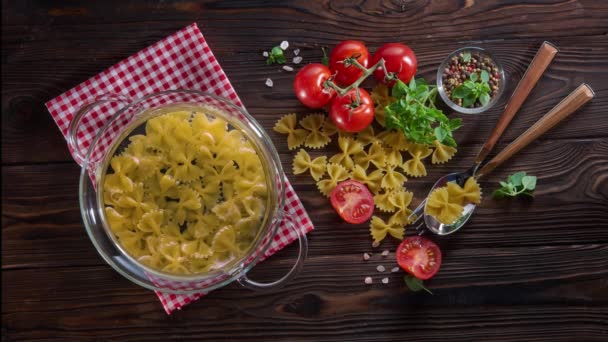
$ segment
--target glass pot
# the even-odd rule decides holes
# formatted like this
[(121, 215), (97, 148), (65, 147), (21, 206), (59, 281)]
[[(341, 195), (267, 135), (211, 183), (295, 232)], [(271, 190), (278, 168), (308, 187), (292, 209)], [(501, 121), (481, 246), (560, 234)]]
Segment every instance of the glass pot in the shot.
[[(104, 96), (81, 108), (74, 117), (68, 129), (68, 144), (76, 160), (82, 167), (79, 190), (79, 197), (82, 217), (89, 237), (103, 259), (118, 272), (131, 281), (145, 288), (170, 293), (204, 293), (236, 281), (247, 288), (264, 289), (281, 287), (300, 271), (307, 253), (307, 239), (284, 212), (285, 196), (284, 174), (278, 154), (270, 138), (258, 122), (241, 107), (224, 98), (212, 94), (191, 90), (170, 90), (149, 95), (134, 101), (116, 96)], [(239, 258), (204, 274), (188, 275), (167, 274), (144, 265), (125, 252), (117, 242), (105, 219), (101, 182), (111, 159), (121, 143), (134, 130), (153, 117), (167, 113), (167, 110), (207, 110), (227, 121), (232, 128), (241, 130), (257, 151), (263, 166), (268, 192), (267, 209), (257, 234), (248, 250)], [(247, 273), (268, 250), (282, 222), (292, 236), (298, 236), (299, 252), (295, 265), (279, 280), (269, 283), (256, 282), (247, 277)]]

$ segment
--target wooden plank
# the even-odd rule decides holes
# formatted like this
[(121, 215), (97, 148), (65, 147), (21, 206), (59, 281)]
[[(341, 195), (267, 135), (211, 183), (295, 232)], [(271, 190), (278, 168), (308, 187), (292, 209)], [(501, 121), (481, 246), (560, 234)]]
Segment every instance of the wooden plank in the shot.
[[(598, 243), (608, 243), (607, 179), (603, 176), (608, 168), (608, 139), (544, 141), (521, 152), (519, 157), (498, 170), (482, 183), (486, 197), (473, 218), (460, 233), (439, 240), (455, 249), (477, 247)], [(33, 165), (3, 167), (2, 268), (36, 267), (66, 265), (94, 265), (102, 262), (93, 249), (81, 221), (77, 194), (80, 169), (75, 164)], [(285, 170), (313, 220), (316, 228), (310, 235), (310, 255), (319, 255), (361, 253), (369, 251), (371, 242), (366, 224), (354, 226), (341, 222), (325, 198), (319, 195), (312, 178), (304, 175), (293, 176), (290, 163), (291, 154), (281, 154)], [(493, 200), (488, 196), (499, 180), (518, 170), (525, 170), (539, 177), (535, 199)], [(429, 175), (421, 180), (411, 179), (405, 184), (414, 193), (416, 202), (420, 200), (438, 177), (453, 170), (449, 164), (429, 167)], [(467, 165), (472, 162), (474, 155), (468, 154), (455, 163)], [(383, 248), (394, 249), (397, 245), (392, 241), (386, 241)]]
[[(269, 293), (250, 292), (234, 284), (216, 291), (167, 319), (154, 295), (133, 285), (106, 266), (48, 268), (29, 270), (12, 270), (4, 273), (3, 292), (3, 324), (5, 337), (17, 339), (101, 339), (126, 340), (133, 338), (159, 339), (176, 338), (210, 339), (239, 338), (295, 340), (394, 340), (407, 331), (409, 338), (423, 339), (446, 338), (465, 340), (484, 338), (511, 340), (524, 337), (528, 340), (566, 340), (575, 337), (587, 340), (600, 340), (605, 337), (608, 296), (608, 285), (604, 280), (608, 272), (608, 244), (592, 246), (577, 246), (471, 249), (454, 251), (445, 260), (444, 269), (429, 283), (435, 295), (416, 294), (406, 290), (400, 280), (401, 274), (389, 274), (391, 281), (387, 286), (379, 284), (380, 275), (374, 270), (376, 264), (384, 261), (363, 262), (359, 255), (313, 256), (308, 260), (302, 274), (283, 289)], [(284, 257), (269, 259), (256, 268), (255, 279), (271, 279), (277, 277), (292, 261)], [(363, 269), (376, 278), (376, 284), (367, 287), (362, 281)]]

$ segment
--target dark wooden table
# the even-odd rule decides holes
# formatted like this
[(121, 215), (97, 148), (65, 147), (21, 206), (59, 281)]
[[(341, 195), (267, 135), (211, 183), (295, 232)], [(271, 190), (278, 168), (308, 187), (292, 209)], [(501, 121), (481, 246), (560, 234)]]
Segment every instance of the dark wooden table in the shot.
[[(608, 341), (608, 72), (608, 3), (601, 1), (427, 1), (274, 1), (175, 2), (122, 0), (110, 2), (38, 1), (2, 1), (2, 340), (262, 340), (407, 341), (438, 340)], [(469, 165), (538, 47), (545, 39), (555, 43), (561, 50), (496, 148), (505, 146), (583, 81), (591, 85), (598, 95), (591, 103), (487, 178), (482, 185), (488, 195), (507, 174), (523, 170), (540, 177), (534, 200), (492, 200), (489, 195), (465, 229), (448, 238), (438, 239), (445, 256), (440, 273), (428, 283), (435, 295), (409, 292), (398, 274), (391, 274), (389, 285), (379, 285), (376, 264), (392, 265), (390, 260), (362, 261), (362, 253), (372, 251), (367, 227), (342, 224), (309, 177), (295, 177), (291, 172), (292, 153), (288, 151), (283, 137), (271, 132), (288, 175), (317, 227), (310, 235), (309, 258), (302, 273), (285, 288), (271, 293), (255, 293), (232, 284), (168, 317), (154, 294), (125, 280), (102, 261), (86, 235), (79, 212), (78, 187), (79, 167), (72, 161), (64, 141), (43, 103), (100, 71), (194, 21), (198, 23), (207, 40), (249, 111), (269, 130), (284, 112), (306, 112), (292, 93), (293, 73), (277, 72), (278, 67), (265, 65), (260, 53), (284, 40), (301, 49), (305, 64), (321, 59), (320, 46), (331, 46), (346, 38), (363, 39), (373, 50), (386, 41), (406, 41), (419, 57), (419, 75), (432, 79), (441, 60), (453, 49), (472, 44), (489, 48), (505, 66), (508, 77), (507, 96), (485, 116), (463, 116), (464, 128), (458, 131), (459, 154), (446, 165), (430, 167), (429, 176), (406, 183), (419, 200), (438, 176)], [(275, 279), (292, 264), (296, 249), (291, 246), (258, 267), (251, 275), (258, 279)], [(362, 281), (366, 275), (375, 275), (376, 285), (366, 286)], [(274, 78), (274, 89), (263, 87), (266, 77)], [(378, 250), (397, 246), (391, 241)]]

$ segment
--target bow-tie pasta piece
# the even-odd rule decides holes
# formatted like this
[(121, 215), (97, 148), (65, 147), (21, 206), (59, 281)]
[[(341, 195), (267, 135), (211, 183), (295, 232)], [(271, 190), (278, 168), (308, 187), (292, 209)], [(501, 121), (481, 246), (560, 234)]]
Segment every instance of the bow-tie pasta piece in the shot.
[(442, 164), (448, 161), (454, 156), (457, 151), (457, 149), (453, 147), (442, 144), (435, 140), (434, 143), (435, 149), (432, 155), (432, 164)]
[(349, 176), (348, 172), (342, 165), (331, 163), (327, 163), (327, 171), (328, 179), (323, 179), (317, 182), (317, 186), (321, 193), (327, 197), (330, 197), (330, 195), (333, 190), (337, 185), (340, 182), (347, 179)]
[(400, 187), (408, 180), (405, 176), (399, 172), (395, 170), (395, 166), (388, 165), (384, 170), (385, 174), (381, 182), (381, 187), (384, 189), (395, 189)]
[(362, 144), (362, 146), (366, 146), (373, 143), (378, 141), (377, 137), (375, 135), (374, 130), (372, 125), (371, 125), (356, 134), (356, 141)]
[(374, 203), (376, 207), (380, 210), (384, 212), (393, 212), (397, 209), (396, 208), (392, 203), (389, 198), (393, 195), (394, 191), (390, 190), (386, 190), (382, 193), (379, 193), (375, 195), (374, 196)]
[(333, 122), (329, 117), (326, 117), (322, 128), (322, 133), (327, 136), (330, 137), (334, 135), (339, 131)]
[(292, 150), (302, 145), (308, 135), (307, 131), (303, 129), (296, 129), (297, 118), (295, 113), (294, 113), (283, 116), (275, 125), (273, 130), (279, 133), (288, 135), (287, 141), (289, 150)]
[(363, 147), (360, 143), (353, 139), (340, 137), (338, 140), (338, 142), (341, 152), (331, 157), (329, 160), (332, 163), (339, 164), (349, 170), (352, 170), (354, 166), (354, 162), (351, 156), (361, 153), (363, 151)]
[(401, 152), (395, 149), (388, 147), (389, 148), (384, 148), (385, 159), (385, 163), (386, 165), (397, 166), (401, 166), (403, 163), (403, 159)]
[(351, 179), (356, 180), (366, 185), (372, 193), (379, 193), (380, 189), (381, 182), (384, 176), (383, 171), (381, 170), (375, 170), (368, 174), (366, 172), (361, 166), (355, 165), (351, 175)]
[(370, 227), (370, 233), (375, 243), (379, 243), (388, 235), (390, 235), (396, 239), (401, 240), (403, 239), (405, 230), (403, 226), (397, 222), (390, 220), (386, 222), (377, 216), (373, 216), (371, 220)]
[(386, 85), (382, 84), (377, 84), (373, 89), (370, 95), (375, 105), (375, 118), (378, 123), (383, 127), (385, 127), (385, 122), (386, 114), (385, 107), (394, 101), (394, 98), (390, 94), (390, 90)]
[(481, 204), (481, 190), (480, 186), (473, 176), (468, 178), (463, 187), (463, 200), (465, 203), (469, 203)]
[(460, 217), (464, 209), (462, 205), (450, 202), (447, 188), (442, 187), (435, 190), (429, 195), (425, 208), (426, 214), (433, 216), (440, 222), (444, 224), (452, 224)]
[(363, 169), (367, 170), (371, 164), (369, 163), (374, 164), (377, 168), (381, 168), (385, 167), (386, 163), (386, 156), (384, 150), (379, 142), (375, 142), (370, 145), (368, 152), (363, 151), (354, 155), (354, 160), (355, 164), (360, 165)]
[(405, 173), (410, 176), (415, 177), (419, 177), (426, 176), (427, 172), (422, 160), (430, 155), (433, 151), (428, 147), (424, 145), (419, 144), (415, 144), (410, 147), (408, 151), (412, 158), (404, 163), (402, 167)]
[(326, 156), (317, 157), (312, 161), (310, 156), (304, 149), (300, 149), (294, 158), (293, 163), (293, 170), (294, 174), (301, 174), (309, 170), (314, 180), (317, 181), (321, 179), (325, 172), (327, 160)]
[(304, 144), (305, 146), (310, 148), (317, 149), (326, 146), (332, 139), (322, 131), (323, 126), (325, 121), (325, 116), (322, 114), (310, 114), (302, 119), (299, 124), (304, 128), (309, 131), (309, 132), (305, 139)]
[(401, 190), (393, 192), (389, 198), (390, 203), (398, 210), (395, 213), (391, 218), (393, 221), (403, 225), (410, 223), (409, 216), (412, 212), (408, 207), (410, 204), (413, 197), (413, 193), (409, 191)]

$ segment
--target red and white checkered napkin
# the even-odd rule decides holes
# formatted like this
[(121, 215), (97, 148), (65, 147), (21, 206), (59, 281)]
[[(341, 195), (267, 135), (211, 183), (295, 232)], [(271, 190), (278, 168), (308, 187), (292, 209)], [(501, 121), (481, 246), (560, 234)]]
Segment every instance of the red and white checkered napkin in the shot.
[[(46, 106), (65, 138), (69, 124), (77, 110), (82, 106), (106, 94), (120, 95), (134, 99), (156, 92), (173, 89), (194, 89), (213, 93), (231, 100), (238, 105), (243, 105), (207, 44), (202, 34), (196, 24), (192, 24), (115, 65), (57, 97), (47, 102)], [(286, 177), (286, 215), (291, 218), (304, 235), (314, 228), (309, 217)], [(87, 147), (109, 116), (94, 114), (81, 122), (86, 126), (79, 130), (78, 136), (82, 146)], [(178, 295), (156, 292), (167, 314), (199, 298), (205, 294)], [(264, 259), (296, 240), (297, 236), (282, 224), (269, 249), (265, 254)], [(110, 112), (118, 108), (119, 104), (108, 104), (104, 109)], [(73, 156), (76, 154), (70, 148)]]

